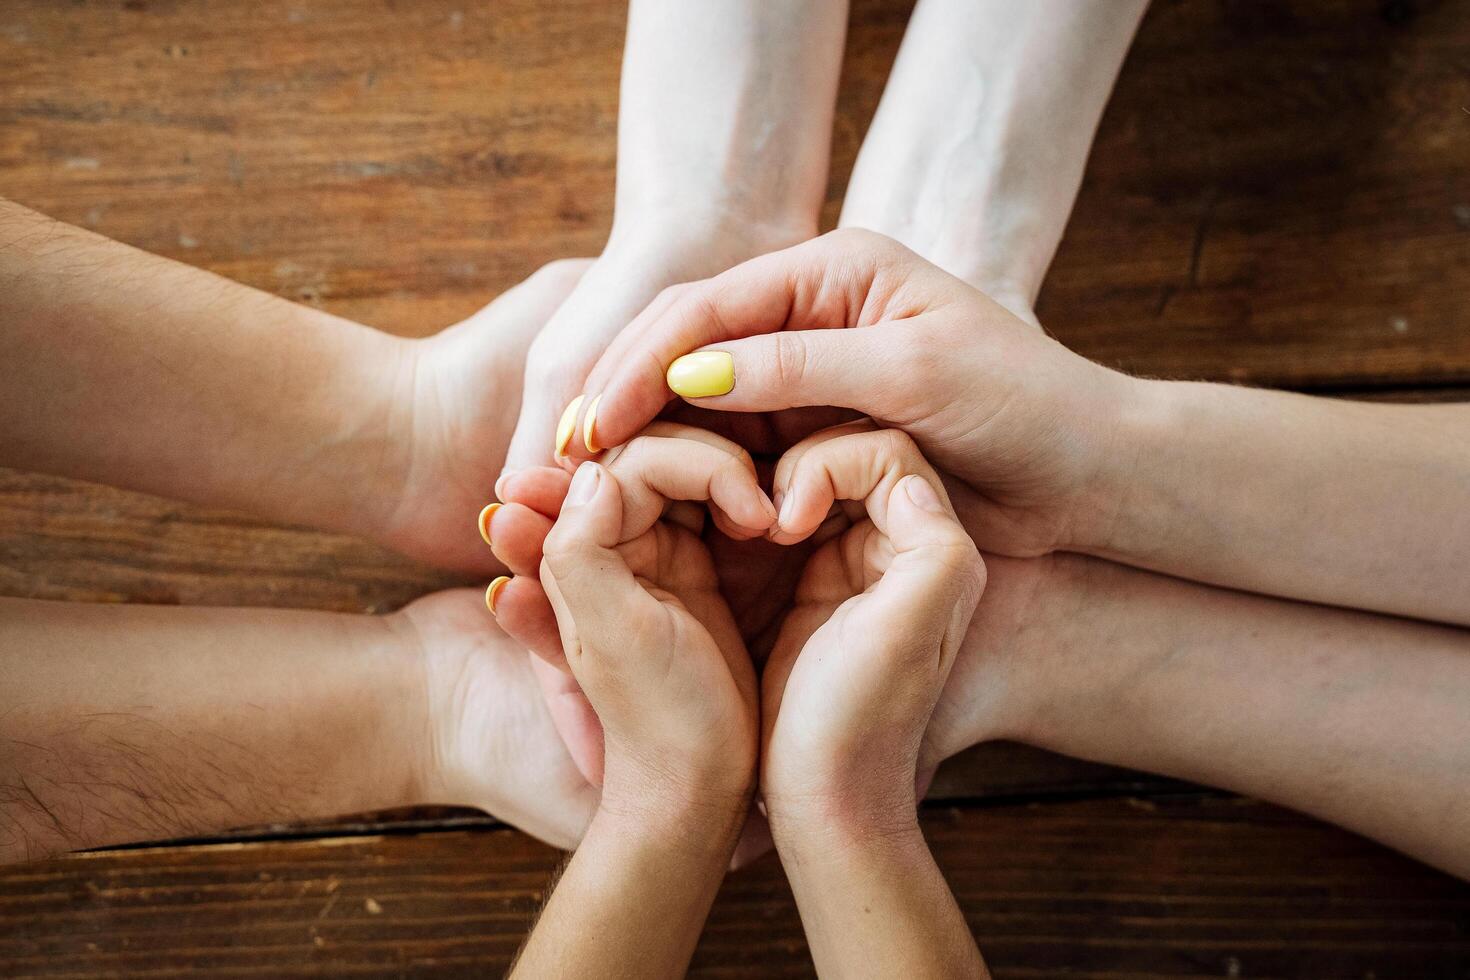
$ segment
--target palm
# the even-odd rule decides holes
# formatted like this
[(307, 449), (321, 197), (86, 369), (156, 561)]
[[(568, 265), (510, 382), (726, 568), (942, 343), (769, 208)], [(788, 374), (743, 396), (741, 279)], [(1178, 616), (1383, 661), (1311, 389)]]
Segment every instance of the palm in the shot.
[(439, 763), (424, 791), (441, 796), (440, 802), (477, 806), (559, 847), (571, 847), (579, 840), (595, 808), (598, 794), (576, 769), (552, 723), (523, 649), (486, 623), (482, 594), (465, 588), (437, 593), (411, 603), (402, 613), (419, 637), (423, 653), (423, 678), (433, 721), (431, 757)]

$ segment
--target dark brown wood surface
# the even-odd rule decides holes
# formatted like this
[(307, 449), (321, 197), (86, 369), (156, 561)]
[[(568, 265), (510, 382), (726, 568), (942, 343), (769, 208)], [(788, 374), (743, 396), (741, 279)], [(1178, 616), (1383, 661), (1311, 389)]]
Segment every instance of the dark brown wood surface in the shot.
[[(105, 3), (10, 0), (0, 6), (0, 193), (66, 221), (395, 332), (421, 336), (463, 316), (553, 257), (596, 254), (610, 223), (623, 4), (609, 0), (414, 0), (123, 0)], [(1240, 381), (1381, 397), (1468, 398), (1470, 360), (1470, 5), (1454, 0), (1154, 0), (1104, 120), (1078, 206), (1039, 306), (1048, 329), (1083, 354), (1141, 373)], [(1173, 803), (1061, 802), (1075, 794), (1178, 791), (1167, 782), (998, 745), (953, 761), (935, 787), (963, 805), (929, 813), (927, 829), (989, 956), (1001, 975), (1445, 976), (1470, 974), (1470, 899), (1464, 887), (1348, 835), (1256, 804), (1205, 798)], [(385, 836), (342, 837), (344, 828), (298, 829), (284, 842), (253, 834), (231, 843), (85, 854), (0, 873), (0, 975), (231, 974), (483, 975), (502, 965), (518, 943), (556, 856), (518, 834), (421, 815)], [(267, 605), (367, 611), (390, 609), (449, 580), (361, 542), (46, 476), (0, 471), (0, 593), (76, 600)], [(776, 975), (808, 972), (798, 920), (771, 861), (728, 882), (696, 965), (699, 974)], [(827, 213), (829, 225), (909, 12), (902, 0), (854, 0)], [(991, 809), (978, 798), (1049, 801)]]
[[(1151, 977), (1453, 977), (1470, 972), (1470, 888), (1349, 835), (1254, 802), (1189, 797), (1156, 801), (1116, 800), (1034, 806), (930, 809), (925, 830), (994, 971), (1000, 976)], [(510, 830), (479, 830), (99, 852), (0, 871), (0, 972), (7, 976), (174, 975), (195, 972), (218, 976), (490, 976), (502, 971), (526, 932), (560, 855)], [(808, 976), (812, 971), (791, 894), (773, 857), (727, 878), (695, 959), (695, 976)]]

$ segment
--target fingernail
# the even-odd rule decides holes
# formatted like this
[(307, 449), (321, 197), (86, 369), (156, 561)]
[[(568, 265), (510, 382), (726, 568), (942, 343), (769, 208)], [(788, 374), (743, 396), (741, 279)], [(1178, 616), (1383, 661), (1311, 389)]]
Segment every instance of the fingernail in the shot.
[(676, 394), (688, 398), (712, 397), (727, 394), (733, 389), (735, 381), (732, 355), (723, 351), (702, 351), (678, 357), (668, 368), (666, 378), (668, 385)]
[(582, 463), (577, 470), (571, 483), (563, 504), (562, 508), (580, 506), (590, 501), (597, 491), (600, 481), (600, 467), (591, 461)]
[(477, 521), (480, 534), (487, 545), (494, 546), (491, 534), (491, 522), (495, 513), (503, 505), (498, 502), (492, 502), (484, 507), (480, 513)]
[(600, 392), (590, 403), (584, 417), (583, 434), (584, 446), (589, 453), (599, 453), (602, 448), (595, 443), (595, 426), (598, 407), (603, 396)]
[(934, 489), (927, 480), (917, 475), (910, 475), (904, 479), (904, 489), (910, 500), (918, 507), (929, 512), (943, 514), (945, 510), (944, 506)]
[(779, 507), (778, 525), (785, 530), (795, 510), (795, 505), (796, 493), (788, 495), (784, 495)]
[(487, 588), (485, 595), (485, 599), (486, 605), (490, 613), (494, 614), (496, 604), (500, 591), (508, 584), (511, 579), (509, 576), (499, 576), (492, 581)]
[(575, 430), (579, 409), (584, 397), (579, 395), (570, 402), (565, 409), (559, 421), (556, 434), (554, 452), (557, 457), (564, 456)]
[(506, 495), (504, 488), (506, 482), (515, 475), (517, 471), (512, 469), (505, 469), (498, 478), (494, 486), (494, 490), (495, 496), (501, 500), (506, 500)]

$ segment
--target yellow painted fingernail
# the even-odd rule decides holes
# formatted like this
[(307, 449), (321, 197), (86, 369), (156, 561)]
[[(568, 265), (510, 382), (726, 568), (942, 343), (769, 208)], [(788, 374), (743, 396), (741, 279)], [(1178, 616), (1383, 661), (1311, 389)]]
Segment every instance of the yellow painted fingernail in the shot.
[(492, 502), (484, 507), (478, 517), (478, 526), (480, 534), (487, 545), (494, 547), (490, 529), (492, 519), (495, 513), (503, 505), (498, 502)]
[(500, 592), (511, 579), (509, 576), (500, 576), (493, 580), (486, 589), (485, 599), (488, 610), (493, 614), (495, 613), (495, 607), (498, 596)]
[(732, 355), (723, 351), (704, 351), (685, 355), (676, 359), (667, 370), (666, 378), (668, 385), (676, 394), (688, 398), (712, 397), (727, 394), (733, 389), (735, 381)]
[(583, 441), (587, 451), (594, 454), (601, 451), (601, 447), (596, 444), (595, 437), (595, 426), (598, 407), (602, 397), (601, 392), (590, 403), (584, 417), (583, 434)]
[(555, 445), (555, 455), (559, 457), (565, 455), (575, 430), (579, 408), (583, 400), (583, 396), (579, 395), (569, 403), (560, 419), (557, 427)]

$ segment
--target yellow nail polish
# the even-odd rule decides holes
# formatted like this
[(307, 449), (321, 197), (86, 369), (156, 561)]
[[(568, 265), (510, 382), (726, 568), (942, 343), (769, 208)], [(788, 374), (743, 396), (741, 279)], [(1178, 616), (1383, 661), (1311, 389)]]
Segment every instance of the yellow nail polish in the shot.
[(727, 394), (733, 389), (735, 381), (732, 355), (723, 351), (703, 351), (682, 356), (675, 360), (667, 370), (666, 378), (668, 385), (676, 394), (688, 398), (712, 397)]
[(487, 545), (494, 546), (490, 530), (492, 517), (502, 504), (498, 502), (492, 502), (484, 507), (478, 517), (478, 526), (480, 534)]
[(602, 397), (601, 392), (591, 401), (585, 414), (583, 429), (583, 442), (587, 451), (594, 454), (600, 452), (602, 447), (596, 444), (595, 435), (595, 427), (598, 408)]
[(493, 614), (495, 613), (495, 606), (499, 593), (505, 586), (511, 580), (509, 576), (500, 576), (493, 580), (486, 589), (485, 599), (488, 610)]
[(555, 456), (564, 456), (575, 431), (578, 413), (584, 396), (579, 395), (568, 404), (558, 423), (555, 442)]

